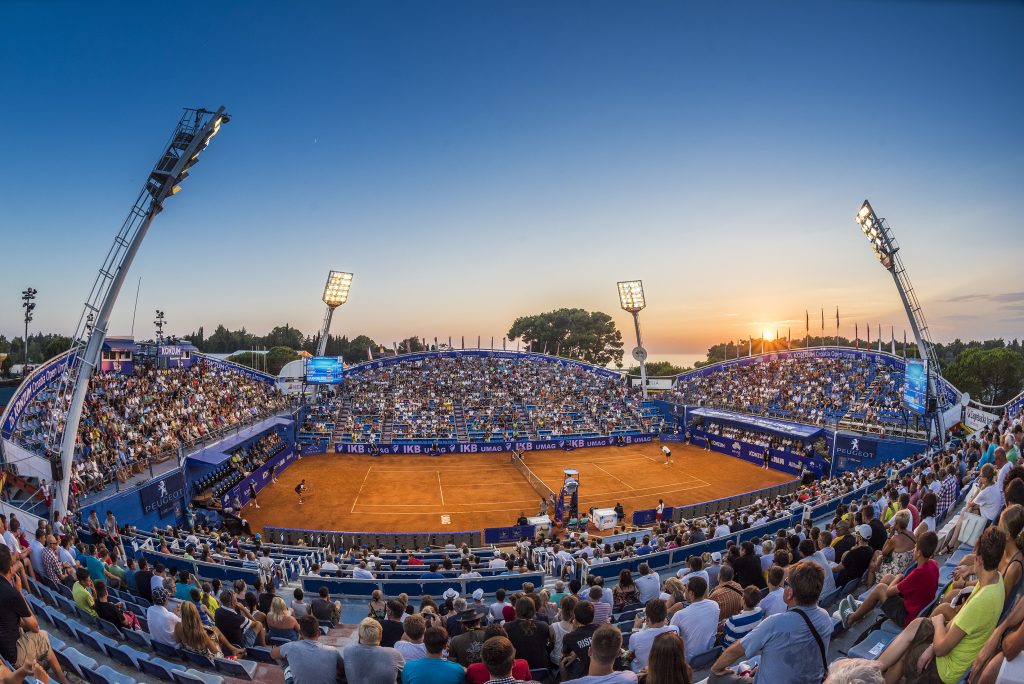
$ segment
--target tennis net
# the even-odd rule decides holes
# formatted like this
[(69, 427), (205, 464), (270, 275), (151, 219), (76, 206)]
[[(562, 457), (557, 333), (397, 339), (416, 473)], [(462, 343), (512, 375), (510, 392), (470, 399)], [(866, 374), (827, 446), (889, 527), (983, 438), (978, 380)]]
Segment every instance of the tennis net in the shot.
[(517, 468), (523, 476), (541, 497), (550, 500), (555, 498), (555, 494), (552, 489), (545, 484), (525, 463), (522, 456), (519, 452), (513, 452), (512, 462)]

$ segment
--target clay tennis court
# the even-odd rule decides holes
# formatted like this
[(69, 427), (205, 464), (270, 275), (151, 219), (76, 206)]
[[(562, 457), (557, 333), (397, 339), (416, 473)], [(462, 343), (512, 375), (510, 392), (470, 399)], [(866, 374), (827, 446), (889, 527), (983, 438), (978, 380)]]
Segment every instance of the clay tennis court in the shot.
[[(344, 531), (416, 532), (429, 531), (470, 531), (514, 524), (521, 511), (534, 516), (539, 510), (539, 495), (513, 464), (508, 453), (485, 454), (372, 456), (329, 454), (306, 456), (278, 474), (278, 483), (267, 486), (259, 495), (260, 510), (247, 505), (245, 516), (255, 530), (267, 526)], [(792, 476), (699, 448), (673, 443), (673, 464), (666, 466), (658, 443), (620, 447), (588, 448), (567, 452), (525, 453), (525, 464), (557, 493), (562, 485), (564, 467), (580, 471), (580, 508), (609, 507), (620, 501), (629, 515), (633, 510), (654, 508), (661, 497), (669, 505), (681, 505), (712, 500), (790, 481)], [(313, 490), (301, 506), (293, 487), (304, 478)]]

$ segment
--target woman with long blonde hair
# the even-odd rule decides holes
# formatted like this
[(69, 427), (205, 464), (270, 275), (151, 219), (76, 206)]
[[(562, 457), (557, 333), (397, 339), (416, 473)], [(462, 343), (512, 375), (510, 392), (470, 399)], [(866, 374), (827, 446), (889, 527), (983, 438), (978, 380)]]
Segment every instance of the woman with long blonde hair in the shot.
[(175, 625), (174, 630), (175, 639), (185, 648), (191, 651), (212, 657), (220, 657), (224, 655), (233, 657), (244, 654), (245, 650), (234, 647), (216, 628), (205, 628), (202, 623), (198, 608), (191, 602), (186, 601), (181, 603), (181, 621)]
[(272, 600), (270, 608), (266, 616), (269, 637), (275, 637), (293, 640), (298, 639), (299, 631), (299, 626), (297, 620), (292, 616), (283, 599), (276, 595)]

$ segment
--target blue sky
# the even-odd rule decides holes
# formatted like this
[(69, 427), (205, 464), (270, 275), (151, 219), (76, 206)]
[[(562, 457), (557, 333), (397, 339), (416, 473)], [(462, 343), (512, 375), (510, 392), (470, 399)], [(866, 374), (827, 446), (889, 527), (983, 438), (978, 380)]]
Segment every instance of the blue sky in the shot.
[(283, 321), (310, 332), (321, 324), (320, 290), (330, 268), (356, 272), (350, 301), (335, 318), (334, 332), (367, 333), (385, 343), (409, 335), (501, 338), (514, 317), (569, 305), (609, 311), (627, 332), (628, 318), (617, 310), (615, 280), (641, 277), (646, 285), (645, 340), (653, 355), (699, 353), (714, 341), (803, 324), (804, 309), (841, 308), (844, 335), (852, 335), (854, 321), (905, 328), (891, 279), (877, 264), (852, 219), (865, 196), (891, 222), (937, 340), (1017, 335), (1024, 321), (1021, 275), (1024, 204), (1024, 53), (1022, 4), (953, 2), (611, 3), (607, 2), (229, 3), (163, 10), (157, 4), (6, 2), (0, 8), (0, 67), (5, 94), (0, 123), (7, 134), (0, 180), (0, 334), (20, 332), (19, 291), (30, 284), (40, 291), (35, 328), (68, 331), (116, 231), (184, 106), (226, 106), (233, 116), (147, 237), (114, 315), (111, 333), (129, 332), (137, 277), (143, 276), (136, 333), (151, 334), (153, 309), (162, 308), (178, 334), (221, 322), (261, 333)]

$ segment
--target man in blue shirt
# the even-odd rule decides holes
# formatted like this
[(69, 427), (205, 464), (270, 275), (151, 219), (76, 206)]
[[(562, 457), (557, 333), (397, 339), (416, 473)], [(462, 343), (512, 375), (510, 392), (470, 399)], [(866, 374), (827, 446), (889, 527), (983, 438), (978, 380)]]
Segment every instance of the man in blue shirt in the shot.
[(460, 664), (443, 659), (443, 653), (448, 643), (448, 636), (446, 631), (439, 627), (428, 627), (424, 634), (424, 643), (427, 655), (423, 658), (407, 661), (402, 672), (402, 684), (463, 684), (465, 680), (465, 670)]
[(430, 564), (429, 571), (425, 572), (420, 575), (420, 579), (444, 579), (445, 575), (439, 572), (439, 564), (435, 562)]
[(766, 618), (747, 635), (727, 648), (713, 665), (711, 682), (741, 682), (750, 680), (734, 675), (728, 667), (745, 658), (760, 655), (761, 659), (754, 676), (754, 683), (768, 684), (776, 682), (787, 682), (791, 684), (819, 684), (825, 678), (825, 664), (833, 624), (828, 612), (817, 605), (824, 583), (824, 570), (817, 564), (806, 560), (791, 566), (783, 597), (789, 610)]

